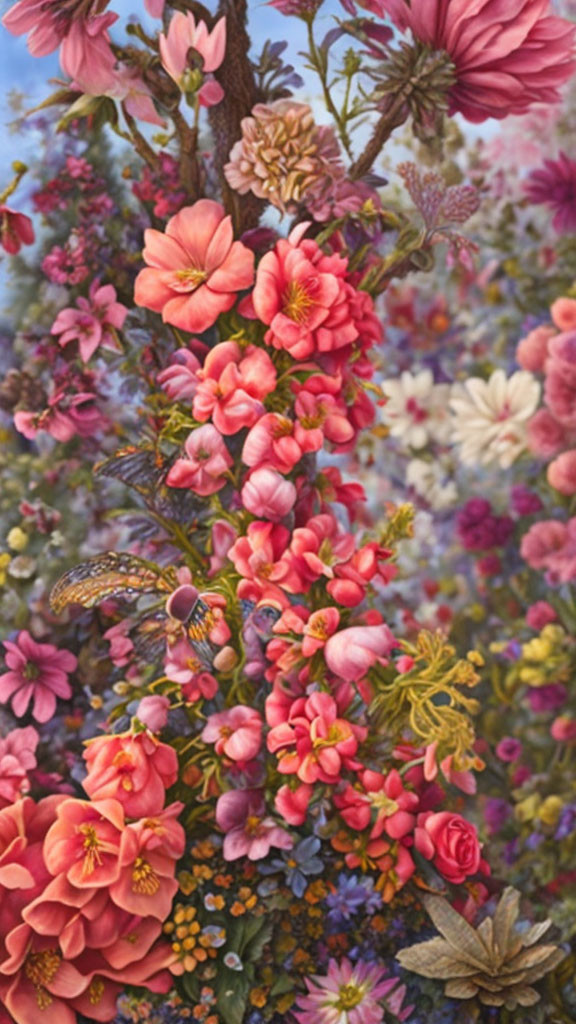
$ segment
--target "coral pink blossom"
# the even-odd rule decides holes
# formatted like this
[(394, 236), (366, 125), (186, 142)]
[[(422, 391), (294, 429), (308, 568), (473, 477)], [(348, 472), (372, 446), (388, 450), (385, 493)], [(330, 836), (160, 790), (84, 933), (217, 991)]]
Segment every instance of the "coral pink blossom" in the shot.
[(344, 281), (348, 262), (337, 255), (326, 256), (314, 240), (301, 240), (302, 230), (307, 225), (299, 225), (286, 240), (281, 239), (272, 252), (267, 252), (259, 264), (252, 298), (257, 317), (270, 328), (264, 337), (267, 343), (279, 349), (285, 349), (296, 359), (304, 359), (317, 352), (328, 352), (348, 346), (358, 338), (359, 332), (350, 303), (356, 291)]
[(310, 518), (305, 527), (299, 527), (294, 530), (290, 546), (273, 576), (288, 593), (299, 593), (322, 576), (332, 580), (339, 565), (346, 562), (354, 555), (355, 543), (353, 535), (342, 531), (333, 513), (324, 513)]
[(59, 650), (53, 644), (44, 644), (36, 642), (27, 630), (23, 630), (18, 635), (16, 642), (4, 641), (4, 646), (7, 652), (5, 658), (9, 671), (0, 676), (0, 702), (6, 702), (11, 699), (13, 713), (21, 718), (32, 701), (32, 715), (39, 722), (47, 722), (52, 718), (56, 709), (56, 698), (68, 699), (73, 695), (67, 675), (76, 669), (77, 659), (71, 652)]
[(519, 341), (516, 350), (516, 360), (523, 369), (536, 373), (542, 371), (548, 354), (548, 347), (550, 339), (556, 333), (552, 327), (543, 325), (534, 329), (526, 336)]
[(52, 875), (64, 874), (70, 883), (77, 888), (91, 889), (110, 886), (118, 878), (120, 871), (120, 844), (125, 825), (124, 809), (117, 800), (109, 799), (93, 802), (71, 798), (59, 804), (57, 811), (57, 819), (51, 826), (46, 836), (44, 855), (47, 866)]
[(150, 732), (128, 733), (97, 737), (88, 741), (84, 756), (88, 769), (88, 774), (82, 785), (92, 800), (102, 800), (114, 798), (122, 804), (126, 816), (133, 818), (151, 816), (159, 812), (165, 804), (165, 790), (175, 783), (178, 773), (178, 762), (176, 752), (171, 746), (160, 742)]
[(576, 299), (563, 297), (553, 302), (550, 311), (553, 322), (558, 329), (563, 332), (570, 332), (576, 330)]
[(576, 428), (576, 367), (559, 360), (548, 360), (544, 391), (546, 403), (552, 415), (564, 426), (570, 428)]
[(30, 785), (28, 774), (37, 765), (35, 753), (40, 737), (34, 727), (30, 726), (25, 728), (14, 729), (4, 738), (0, 738), (0, 809), (15, 802), (29, 791)]
[(573, 51), (574, 30), (569, 21), (548, 15), (549, 0), (514, 0), (504, 3), (499, 0), (478, 0), (472, 5), (466, 0), (412, 0), (410, 5), (404, 0), (379, 0), (380, 10), (389, 13), (401, 29), (409, 28), (416, 39), (435, 51), (446, 51), (455, 67), (456, 81), (450, 90), (450, 113), (459, 112), (475, 124), (490, 117), (503, 118), (511, 114), (522, 114), (535, 103), (554, 103), (560, 100), (560, 88), (570, 77), (574, 70)]
[(218, 430), (225, 435), (231, 435), (246, 427), (250, 427), (264, 414), (263, 399), (273, 392), (276, 384), (276, 371), (268, 354), (260, 348), (250, 345), (244, 351), (234, 340), (217, 344), (209, 353), (202, 368), (197, 374), (199, 381), (193, 405), (193, 412), (196, 419), (202, 422), (210, 418)]
[(349, 682), (357, 682), (363, 678), (374, 664), (378, 662), (386, 664), (388, 656), (396, 645), (395, 638), (386, 624), (381, 623), (377, 625), (352, 627), (339, 631), (328, 639), (324, 651), (327, 665), (334, 674)]
[(228, 552), (228, 557), (232, 562), (237, 572), (246, 579), (257, 581), (266, 587), (274, 568), (286, 550), (290, 538), (290, 534), (286, 527), (280, 524), (274, 524), (270, 522), (257, 521), (249, 524), (245, 535), (238, 538), (230, 548)]
[(258, 711), (243, 705), (238, 705), (228, 710), (210, 715), (201, 735), (203, 740), (208, 743), (214, 743), (216, 752), (220, 756), (224, 756), (233, 761), (246, 762), (256, 757), (260, 749), (262, 740), (262, 720)]
[(225, 860), (234, 860), (246, 856), (251, 860), (259, 860), (266, 856), (271, 848), (290, 849), (293, 845), (293, 841), (289, 834), (283, 829), (269, 816), (262, 793), (258, 790), (232, 790), (219, 797), (216, 807), (216, 823), (225, 834), (223, 852)]
[(295, 423), (289, 417), (275, 413), (271, 413), (263, 415), (248, 433), (242, 452), (242, 460), (245, 465), (252, 467), (265, 467), (274, 469), (282, 473), (290, 473), (294, 467), (301, 459), (305, 450), (311, 451), (316, 449), (309, 448), (305, 449), (299, 444), (295, 437)]
[(415, 831), (415, 844), (418, 851), (433, 863), (435, 867), (444, 878), (453, 884), (461, 884), (470, 876), (480, 871), (488, 872), (488, 867), (481, 856), (481, 847), (475, 826), (458, 814), (446, 811), (437, 813), (430, 812), (419, 815), (417, 827)]
[(201, 698), (210, 699), (215, 695), (218, 689), (217, 681), (212, 674), (205, 669), (187, 640), (180, 640), (169, 646), (164, 665), (166, 674), (169, 679), (181, 685), (183, 696), (189, 703), (193, 703)]
[(400, 839), (413, 831), (416, 821), (415, 811), (419, 803), (419, 797), (405, 789), (400, 774), (394, 769), (386, 775), (374, 771), (366, 770), (359, 774), (357, 786), (348, 785), (344, 791), (335, 795), (334, 802), (346, 824), (355, 830), (363, 832), (370, 828), (370, 838), (378, 838), (384, 833), (392, 839)]
[(77, 309), (69, 307), (61, 310), (51, 328), (51, 334), (58, 335), (59, 344), (64, 347), (72, 341), (77, 340), (81, 357), (84, 362), (88, 361), (101, 344), (104, 347), (114, 349), (118, 347), (114, 331), (123, 327), (128, 310), (124, 305), (116, 301), (116, 291), (112, 285), (100, 286), (98, 281), (94, 281), (90, 288), (88, 299), (81, 297), (76, 300)]
[(538, 601), (529, 607), (526, 613), (526, 624), (531, 628), (539, 632), (548, 624), (557, 621), (558, 617), (557, 613), (553, 607), (546, 601)]
[(555, 520), (546, 520), (535, 523), (524, 536), (521, 543), (521, 555), (533, 569), (548, 569), (551, 580), (558, 582), (569, 582), (576, 574), (576, 517), (567, 523)]
[(305, 823), (310, 802), (314, 791), (313, 786), (302, 783), (294, 789), (287, 785), (282, 786), (276, 793), (275, 802), (276, 811), (287, 823), (293, 826), (299, 826)]
[(278, 770), (283, 774), (296, 774), (303, 783), (312, 784), (318, 781), (335, 784), (340, 781), (342, 769), (359, 767), (355, 757), (360, 742), (365, 738), (367, 731), (364, 727), (358, 726), (339, 716), (339, 711), (335, 698), (326, 693), (317, 692), (306, 698), (298, 698), (292, 702), (286, 720), (270, 729), (267, 741), (269, 751), (278, 755)]
[(329, 637), (337, 631), (340, 621), (340, 613), (335, 607), (324, 607), (313, 612), (304, 627), (304, 634), (302, 642), (302, 653), (304, 657), (312, 657), (316, 652), (324, 647)]
[(570, 497), (576, 493), (576, 450), (570, 450), (558, 455), (548, 467), (547, 474), (547, 478), (550, 485), (562, 494)]
[(293, 483), (285, 479), (276, 471), (268, 468), (261, 468), (253, 471), (243, 487), (241, 493), (241, 500), (244, 508), (254, 516), (262, 517), (276, 524), (291, 512), (297, 497), (297, 492)]
[(35, 239), (34, 229), (31, 219), (26, 215), (11, 209), (5, 205), (0, 204), (0, 244), (9, 255), (17, 254), (23, 244), (28, 245), (33, 243)]
[(167, 34), (161, 33), (159, 39), (160, 57), (164, 68), (173, 80), (186, 91), (190, 83), (186, 81), (186, 72), (189, 67), (189, 51), (194, 50), (202, 59), (200, 70), (206, 72), (213, 72), (221, 65), (224, 58), (226, 45), (226, 20), (223, 16), (215, 24), (211, 32), (201, 19), (196, 23), (194, 16), (189, 10), (186, 14), (178, 11), (172, 14)]
[(576, 720), (566, 716), (559, 716), (552, 724), (550, 728), (550, 734), (557, 742), (572, 743), (576, 741)]
[(186, 348), (179, 348), (171, 357), (169, 366), (159, 373), (157, 379), (158, 383), (172, 401), (184, 401), (194, 398), (198, 385), (197, 373), (201, 365), (195, 354)]
[(186, 458), (180, 458), (175, 461), (166, 478), (168, 486), (182, 488), (189, 488), (197, 494), (203, 496), (214, 494), (226, 484), (226, 472), (234, 463), (219, 432), (212, 424), (207, 424), (191, 432), (185, 443)]
[(91, 392), (80, 392), (72, 395), (66, 388), (62, 388), (52, 394), (48, 401), (48, 407), (39, 413), (24, 411), (17, 411), (14, 416), (14, 424), (17, 430), (30, 440), (34, 440), (39, 431), (45, 431), (58, 441), (65, 442), (76, 436), (91, 437), (105, 426), (106, 422), (96, 403), (97, 396)]
[(185, 847), (185, 834), (183, 828), (176, 819), (183, 808), (183, 803), (175, 803), (155, 815), (129, 825), (122, 836), (119, 858), (121, 866), (119, 875), (110, 888), (110, 896), (115, 905), (129, 913), (145, 917), (152, 916), (163, 922), (169, 915), (173, 898), (178, 888), (175, 872), (176, 861), (183, 855)]
[(201, 199), (191, 206), (181, 210), (168, 221), (165, 233), (152, 229), (146, 229), (143, 255), (148, 267), (140, 272), (135, 283), (135, 303), (160, 313), (164, 321), (192, 333), (201, 333), (213, 325), (221, 314), (231, 309), (235, 302), (238, 292), (251, 286), (254, 278), (254, 254), (239, 241), (234, 241), (231, 219), (219, 203), (208, 199)]

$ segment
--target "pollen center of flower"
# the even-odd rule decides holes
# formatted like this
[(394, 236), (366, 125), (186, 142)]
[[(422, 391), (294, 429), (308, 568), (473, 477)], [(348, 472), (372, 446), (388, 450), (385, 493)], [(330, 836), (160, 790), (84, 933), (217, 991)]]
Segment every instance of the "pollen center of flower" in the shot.
[(207, 272), (201, 268), (191, 267), (177, 271), (175, 275), (177, 279), (184, 287), (188, 291), (195, 291), (207, 278)]
[(291, 281), (288, 285), (283, 297), (283, 311), (286, 316), (297, 324), (303, 324), (307, 321), (309, 312), (314, 305), (314, 301), (305, 286), (298, 281)]
[(27, 662), (24, 668), (23, 673), (26, 679), (30, 681), (33, 681), (39, 678), (40, 674), (40, 670), (37, 664), (31, 662)]
[(135, 766), (129, 755), (125, 752), (121, 751), (114, 758), (113, 763), (122, 777), (121, 785), (124, 790), (128, 791), (132, 791), (134, 787), (131, 774), (134, 770)]
[(245, 832), (251, 836), (257, 836), (260, 832), (261, 819), (258, 816), (252, 815), (247, 817), (245, 824)]
[(44, 1011), (52, 1002), (52, 997), (45, 986), (50, 984), (55, 976), (61, 964), (61, 957), (57, 950), (51, 949), (42, 952), (30, 954), (25, 963), (24, 972), (26, 976), (31, 982), (35, 989), (38, 1007)]
[(428, 412), (420, 406), (415, 398), (412, 397), (407, 400), (405, 408), (407, 413), (408, 413), (416, 424), (424, 421), (428, 418)]
[(84, 824), (79, 827), (79, 832), (84, 836), (83, 847), (85, 853), (84, 857), (83, 874), (89, 875), (94, 871), (96, 866), (100, 866), (102, 862), (100, 852), (99, 853), (101, 844), (98, 836), (96, 830), (93, 825)]
[(158, 891), (160, 887), (159, 879), (150, 864), (139, 856), (134, 863), (132, 873), (132, 891), (144, 895), (155, 895)]
[(88, 990), (88, 995), (91, 1005), (96, 1005), (101, 1001), (105, 988), (104, 982), (100, 978), (95, 978), (91, 983)]
[(383, 811), (386, 816), (390, 816), (398, 811), (399, 807), (398, 803), (390, 798), (383, 792), (378, 792), (376, 793), (371, 793), (370, 798), (372, 805), (379, 811)]
[(364, 992), (362, 988), (352, 983), (341, 987), (338, 994), (338, 1001), (336, 1004), (336, 1008), (341, 1011), (345, 1011), (353, 1009), (361, 1003), (364, 997)]

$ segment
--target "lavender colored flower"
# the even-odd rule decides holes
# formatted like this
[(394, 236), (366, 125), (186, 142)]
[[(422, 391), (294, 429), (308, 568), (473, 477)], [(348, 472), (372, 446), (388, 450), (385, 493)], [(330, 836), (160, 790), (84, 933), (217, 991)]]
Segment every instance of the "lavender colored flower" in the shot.
[(495, 834), (499, 832), (504, 825), (510, 818), (512, 814), (512, 809), (509, 803), (505, 799), (495, 797), (487, 799), (484, 809), (484, 819), (488, 830), (490, 834)]
[(356, 875), (349, 876), (341, 874), (338, 880), (338, 888), (327, 896), (326, 902), (330, 909), (327, 916), (332, 923), (340, 926), (346, 922), (361, 909), (373, 914), (381, 905), (381, 895), (373, 890), (373, 879), (359, 879)]
[(576, 830), (576, 803), (565, 805), (561, 812), (554, 838), (557, 840), (562, 840), (573, 834)]
[(321, 858), (317, 856), (321, 848), (321, 840), (314, 836), (309, 836), (301, 841), (291, 850), (265, 864), (260, 865), (260, 870), (264, 875), (279, 872), (285, 873), (286, 881), (297, 898), (302, 898), (308, 884), (308, 877), (320, 874), (324, 868), (324, 864)]

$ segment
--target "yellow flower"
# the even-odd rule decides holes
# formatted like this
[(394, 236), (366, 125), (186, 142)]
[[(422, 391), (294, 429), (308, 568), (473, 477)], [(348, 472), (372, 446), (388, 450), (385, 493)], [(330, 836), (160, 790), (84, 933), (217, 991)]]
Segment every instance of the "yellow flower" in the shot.
[(9, 553), (3, 551), (0, 555), (0, 586), (4, 586), (6, 582), (7, 576), (6, 570), (9, 565), (11, 561), (11, 557)]
[(251, 1005), (258, 1008), (262, 1008), (266, 1006), (268, 994), (268, 989), (261, 987), (263, 988), (256, 988), (251, 990), (250, 995), (250, 999)]
[(29, 538), (27, 533), (20, 527), (13, 527), (9, 532), (6, 539), (9, 547), (16, 552), (21, 552), (25, 550), (28, 544)]
[(542, 800), (538, 794), (533, 794), (526, 798), (516, 805), (515, 810), (515, 816), (518, 821), (525, 823), (533, 820), (536, 816)]
[(547, 660), (553, 654), (553, 647), (552, 643), (542, 635), (539, 637), (534, 638), (523, 645), (522, 652), (524, 658), (528, 660), (538, 662)]
[(544, 801), (540, 807), (538, 813), (539, 819), (545, 824), (551, 826), (555, 826), (558, 822), (564, 804), (561, 798), (555, 795), (549, 795)]

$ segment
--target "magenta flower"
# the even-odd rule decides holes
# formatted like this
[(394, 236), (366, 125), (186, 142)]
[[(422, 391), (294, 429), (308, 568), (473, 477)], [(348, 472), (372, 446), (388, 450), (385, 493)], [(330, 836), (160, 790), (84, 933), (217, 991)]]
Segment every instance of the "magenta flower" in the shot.
[(536, 169), (529, 175), (525, 188), (525, 194), (532, 203), (545, 205), (554, 212), (552, 223), (558, 234), (568, 234), (576, 231), (576, 162), (561, 151), (557, 160), (546, 160), (541, 168)]
[(328, 639), (325, 648), (325, 657), (327, 665), (334, 674), (349, 682), (359, 682), (376, 662), (387, 664), (387, 659), (396, 643), (395, 639), (388, 626), (384, 623), (372, 626), (355, 626), (337, 632)]
[(327, 976), (316, 975), (306, 980), (308, 994), (298, 998), (297, 1004), (301, 1011), (294, 1014), (299, 1024), (379, 1024), (384, 1020), (385, 1012), (384, 1005), (401, 1021), (405, 1020), (413, 1008), (401, 1008), (406, 991), (405, 986), (400, 985), (397, 978), (388, 978), (384, 969), (377, 964), (369, 964), (362, 961), (353, 964), (346, 958), (339, 963), (330, 959)]
[(119, 349), (114, 331), (123, 327), (128, 310), (124, 305), (116, 301), (116, 289), (111, 285), (100, 286), (96, 279), (91, 285), (88, 298), (80, 297), (76, 300), (76, 308), (68, 307), (60, 311), (51, 328), (51, 334), (58, 335), (59, 344), (64, 347), (74, 340), (78, 341), (80, 354), (83, 361), (87, 363), (99, 346), (115, 350)]
[(234, 860), (246, 856), (251, 860), (258, 860), (264, 858), (272, 847), (283, 849), (292, 849), (293, 840), (288, 833), (277, 824), (268, 814), (262, 793), (258, 790), (230, 790), (219, 797), (216, 809), (216, 820), (219, 827), (226, 833), (223, 848), (223, 853), (226, 860)]
[(535, 103), (554, 103), (560, 100), (560, 88), (574, 72), (574, 26), (566, 20), (548, 15), (549, 0), (411, 0), (376, 0), (381, 14), (388, 13), (401, 30), (410, 29), (416, 39), (435, 51), (446, 51), (455, 67), (456, 82), (450, 91), (450, 113), (460, 112), (470, 121), (478, 123), (492, 117), (500, 119), (512, 114), (522, 114)]
[(17, 717), (22, 717), (33, 700), (32, 716), (39, 722), (43, 723), (51, 720), (56, 708), (56, 698), (68, 699), (73, 694), (67, 676), (76, 668), (77, 660), (73, 654), (67, 651), (59, 650), (52, 644), (37, 643), (27, 630), (19, 632), (16, 642), (4, 641), (4, 646), (7, 652), (5, 659), (9, 671), (0, 676), (0, 701), (5, 703), (11, 699), (13, 712)]
[(266, 468), (261, 468), (254, 470), (242, 488), (241, 497), (243, 506), (255, 516), (267, 519), (274, 523), (278, 523), (282, 519), (291, 511), (296, 501), (297, 493), (294, 485), (291, 481), (285, 480), (277, 471)]

